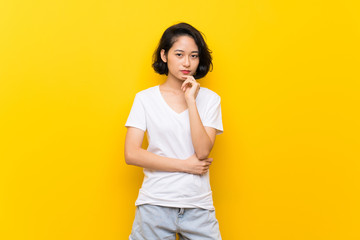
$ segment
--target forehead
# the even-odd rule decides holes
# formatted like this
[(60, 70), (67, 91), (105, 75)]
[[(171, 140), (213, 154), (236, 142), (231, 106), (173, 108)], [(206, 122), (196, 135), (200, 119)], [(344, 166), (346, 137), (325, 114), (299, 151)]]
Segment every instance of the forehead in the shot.
[(194, 51), (198, 51), (198, 47), (195, 42), (193, 38), (188, 36), (180, 36), (179, 38), (178, 36), (174, 43), (172, 47), (170, 48), (173, 50), (177, 50), (190, 51), (188, 52)]

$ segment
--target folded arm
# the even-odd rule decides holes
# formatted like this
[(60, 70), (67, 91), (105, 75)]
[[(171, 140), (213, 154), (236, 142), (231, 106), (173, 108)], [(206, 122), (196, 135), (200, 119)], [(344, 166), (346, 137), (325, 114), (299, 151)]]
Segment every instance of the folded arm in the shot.
[(216, 136), (216, 129), (209, 127), (207, 127), (203, 126), (202, 122), (199, 115), (196, 104), (195, 100), (193, 103), (189, 103), (188, 102), (190, 123), (191, 135), (192, 140), (195, 151), (196, 154), (199, 159), (206, 159), (209, 155), (214, 145)]
[(133, 165), (145, 168), (159, 171), (176, 172), (185, 172), (195, 174), (203, 174), (207, 172), (212, 161), (212, 159), (210, 158), (203, 161), (200, 160), (194, 155), (185, 160), (160, 156), (141, 148), (144, 136), (144, 131), (137, 128), (132, 127), (128, 127), (125, 142), (125, 147), (124, 151), (126, 164)]

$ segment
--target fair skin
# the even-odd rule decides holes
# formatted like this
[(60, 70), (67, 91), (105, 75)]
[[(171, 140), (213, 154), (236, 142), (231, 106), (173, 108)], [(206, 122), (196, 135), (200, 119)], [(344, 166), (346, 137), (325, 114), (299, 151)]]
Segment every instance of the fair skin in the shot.
[(154, 170), (173, 172), (184, 172), (194, 174), (204, 174), (208, 171), (213, 159), (208, 157), (215, 142), (216, 132), (214, 128), (203, 126), (198, 112), (195, 100), (200, 88), (200, 84), (193, 77), (199, 64), (198, 48), (193, 38), (186, 36), (179, 36), (167, 53), (163, 49), (161, 52), (161, 59), (167, 63), (169, 71), (167, 79), (164, 83), (160, 85), (160, 91), (165, 101), (175, 112), (180, 113), (188, 109), (190, 124), (191, 136), (195, 154), (184, 160), (164, 157), (147, 151), (141, 148), (144, 136), (144, 131), (133, 127), (128, 127), (125, 142), (125, 159), (127, 164), (133, 165)]

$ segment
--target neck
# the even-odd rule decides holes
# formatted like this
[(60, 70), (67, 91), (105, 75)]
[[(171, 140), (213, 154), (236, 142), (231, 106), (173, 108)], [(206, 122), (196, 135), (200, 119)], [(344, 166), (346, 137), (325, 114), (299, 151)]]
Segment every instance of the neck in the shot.
[(162, 84), (162, 86), (175, 91), (181, 91), (181, 86), (183, 83), (184, 82), (180, 80), (169, 74), (166, 81)]

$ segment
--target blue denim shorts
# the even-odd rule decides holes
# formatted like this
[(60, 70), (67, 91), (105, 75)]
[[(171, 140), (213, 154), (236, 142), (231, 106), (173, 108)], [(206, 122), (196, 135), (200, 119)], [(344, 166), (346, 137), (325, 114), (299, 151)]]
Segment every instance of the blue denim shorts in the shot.
[(175, 240), (178, 233), (180, 240), (191, 240), (195, 239), (208, 240), (221, 240), (218, 221), (215, 216), (215, 210), (210, 210), (198, 208), (180, 208), (166, 207), (146, 204), (144, 205), (140, 205), (136, 207), (135, 219), (133, 225), (131, 234), (128, 240)]

